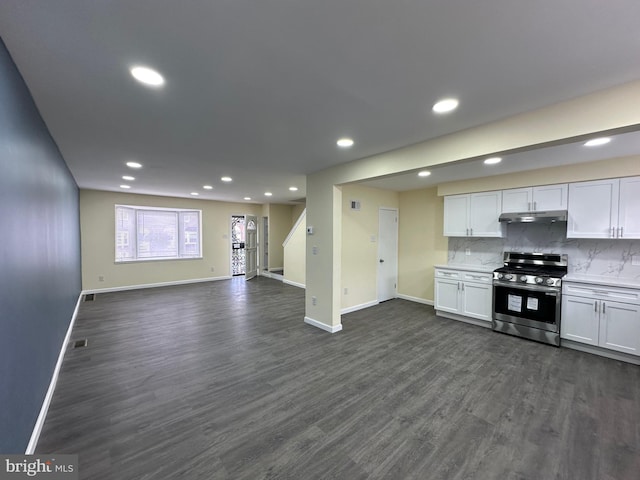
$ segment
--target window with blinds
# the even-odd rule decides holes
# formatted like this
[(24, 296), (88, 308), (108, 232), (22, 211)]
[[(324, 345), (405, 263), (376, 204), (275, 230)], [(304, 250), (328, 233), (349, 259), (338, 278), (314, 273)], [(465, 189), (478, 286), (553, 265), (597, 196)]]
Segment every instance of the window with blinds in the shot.
[(201, 241), (201, 210), (192, 210), (116, 205), (115, 210), (116, 227), (115, 232), (115, 261), (120, 262), (196, 258), (202, 258)]

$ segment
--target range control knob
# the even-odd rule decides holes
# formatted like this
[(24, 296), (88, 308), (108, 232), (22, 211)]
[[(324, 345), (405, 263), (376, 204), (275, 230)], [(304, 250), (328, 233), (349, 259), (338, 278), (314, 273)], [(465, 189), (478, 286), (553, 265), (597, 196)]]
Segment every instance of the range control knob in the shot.
[(502, 279), (504, 276), (504, 274), (502, 273), (498, 273), (497, 276), (498, 279)]
[(535, 280), (536, 283), (538, 284), (542, 284), (544, 280), (540, 277), (536, 277)]
[(553, 285), (554, 281), (552, 278), (547, 278), (546, 282), (548, 286), (549, 285)]
[(505, 274), (504, 277), (506, 280), (511, 280), (513, 277), (513, 275), (511, 274)]
[(520, 280), (521, 282), (525, 282), (527, 281), (527, 277), (526, 275), (522, 275), (521, 277), (520, 275)]

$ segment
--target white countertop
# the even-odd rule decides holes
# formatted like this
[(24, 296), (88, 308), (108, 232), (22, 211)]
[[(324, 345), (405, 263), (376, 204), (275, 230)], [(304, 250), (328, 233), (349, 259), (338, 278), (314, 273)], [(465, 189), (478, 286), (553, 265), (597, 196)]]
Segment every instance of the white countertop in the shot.
[(607, 276), (602, 276), (579, 274), (568, 274), (563, 278), (563, 282), (576, 282), (599, 285), (618, 287), (640, 288), (640, 280), (637, 280), (625, 278), (619, 278)]
[(446, 265), (434, 265), (435, 268), (447, 269), (451, 270), (464, 271), (478, 272), (483, 273), (491, 273), (497, 268), (501, 267), (503, 264), (495, 265), (477, 265), (455, 264), (448, 264)]

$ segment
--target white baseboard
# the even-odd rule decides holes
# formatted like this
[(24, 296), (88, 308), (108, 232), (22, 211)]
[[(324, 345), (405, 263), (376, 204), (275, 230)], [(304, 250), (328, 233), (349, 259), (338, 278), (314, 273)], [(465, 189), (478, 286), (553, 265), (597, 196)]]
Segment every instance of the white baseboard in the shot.
[(398, 298), (414, 302), (428, 305), (432, 306), (434, 305), (434, 301), (411, 296), (402, 294), (397, 294), (397, 298)]
[(378, 305), (380, 303), (376, 300), (368, 302), (362, 304), (356, 305), (349, 307), (341, 309), (341, 315), (353, 312), (374, 306)]
[(212, 277), (196, 279), (192, 279), (157, 283), (134, 285), (96, 289), (91, 289), (83, 290), (81, 294), (100, 293), (105, 293), (130, 290), (150, 288), (182, 285), (186, 284), (199, 283), (222, 280), (227, 280), (233, 278), (230, 276), (221, 276), (219, 277)]
[(62, 343), (59, 355), (52, 375), (51, 380), (40, 411), (35, 424), (28, 444), (25, 452), (26, 456), (34, 454), (42, 429), (44, 425), (50, 404), (54, 393), (68, 343), (69, 342), (83, 296), (83, 293), (80, 293), (70, 322), (64, 339)]
[(303, 321), (308, 324), (316, 327), (331, 333), (335, 333), (342, 330), (342, 324), (331, 326), (313, 319), (305, 316)]
[(306, 285), (301, 283), (290, 281), (292, 280), (283, 279), (282, 282), (286, 284), (290, 285), (304, 289), (306, 288)]
[(584, 352), (609, 358), (615, 360), (631, 363), (636, 365), (640, 365), (640, 357), (602, 348), (565, 339), (561, 339), (560, 347), (567, 348)]
[(487, 328), (491, 329), (492, 325), (491, 321), (487, 321), (473, 318), (464, 316), (457, 314), (436, 310), (436, 315), (442, 317), (459, 321), (470, 324)]

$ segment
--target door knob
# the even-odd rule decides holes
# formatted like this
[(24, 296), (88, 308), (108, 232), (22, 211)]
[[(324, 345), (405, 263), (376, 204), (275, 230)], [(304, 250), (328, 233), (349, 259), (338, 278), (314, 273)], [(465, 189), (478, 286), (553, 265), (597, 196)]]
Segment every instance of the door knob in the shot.
[(384, 263), (384, 261), (385, 260), (381, 259), (380, 258), (379, 263)]

